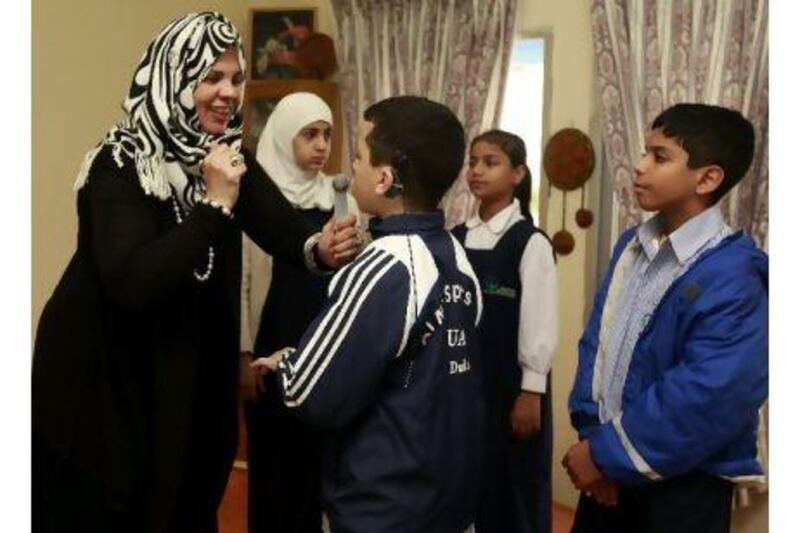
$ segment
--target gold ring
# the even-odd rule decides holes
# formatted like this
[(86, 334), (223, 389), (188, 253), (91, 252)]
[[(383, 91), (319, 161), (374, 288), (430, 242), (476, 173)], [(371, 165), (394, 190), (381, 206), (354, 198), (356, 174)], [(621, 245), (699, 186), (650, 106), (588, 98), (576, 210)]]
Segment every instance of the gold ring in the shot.
[(233, 155), (232, 155), (230, 159), (230, 164), (234, 167), (238, 166), (244, 162), (244, 157), (241, 153), (237, 153)]

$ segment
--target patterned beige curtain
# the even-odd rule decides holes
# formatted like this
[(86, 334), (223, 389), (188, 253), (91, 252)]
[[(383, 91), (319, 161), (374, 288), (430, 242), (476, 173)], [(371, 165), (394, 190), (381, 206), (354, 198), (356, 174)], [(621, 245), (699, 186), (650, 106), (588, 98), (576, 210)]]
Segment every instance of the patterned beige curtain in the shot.
[(646, 128), (660, 111), (678, 102), (702, 102), (737, 109), (754, 123), (756, 131), (756, 151), (753, 165), (748, 175), (723, 201), (722, 208), (731, 226), (746, 230), (765, 251), (768, 241), (768, 0), (591, 0), (591, 10), (597, 69), (604, 123), (606, 154), (614, 181), (620, 230), (642, 221), (642, 215), (633, 195), (631, 182), (634, 163), (642, 152)]
[[(591, 0), (591, 11), (599, 90), (604, 124), (604, 146), (614, 187), (619, 229), (623, 229), (642, 221), (642, 214), (632, 193), (633, 166), (643, 150), (645, 130), (661, 110), (680, 102), (702, 102), (737, 109), (753, 122), (756, 132), (756, 150), (751, 171), (723, 200), (722, 209), (732, 227), (746, 230), (765, 251), (768, 244), (768, 0)], [(744, 481), (737, 492), (737, 503), (747, 506), (751, 492), (764, 492), (767, 487), (766, 477)], [(758, 437), (759, 459), (767, 472), (768, 410), (766, 405), (762, 410)]]
[[(339, 77), (348, 131), (346, 135), (351, 151), (358, 120), (369, 105), (384, 98), (397, 95), (421, 95), (449, 106), (463, 123), (468, 139), (495, 125), (499, 117), (500, 96), (507, 69), (512, 44), (518, 1), (513, 0), (332, 0), (338, 33), (338, 50), (341, 66)], [(474, 201), (462, 175), (442, 201), (449, 227), (465, 220), (474, 209)]]

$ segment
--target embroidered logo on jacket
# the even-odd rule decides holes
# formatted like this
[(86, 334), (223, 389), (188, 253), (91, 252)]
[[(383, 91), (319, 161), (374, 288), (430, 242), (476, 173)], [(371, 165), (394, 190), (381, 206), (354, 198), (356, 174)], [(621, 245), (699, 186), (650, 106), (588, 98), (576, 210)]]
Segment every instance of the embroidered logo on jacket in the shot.
[(493, 295), (511, 299), (517, 299), (517, 292), (514, 288), (502, 286), (497, 282), (493, 280), (489, 280), (482, 286), (483, 293), (487, 295)]
[(450, 366), (450, 375), (469, 372), (471, 369), (471, 365), (469, 361), (465, 356), (459, 361), (454, 361), (452, 360), (449, 362)]

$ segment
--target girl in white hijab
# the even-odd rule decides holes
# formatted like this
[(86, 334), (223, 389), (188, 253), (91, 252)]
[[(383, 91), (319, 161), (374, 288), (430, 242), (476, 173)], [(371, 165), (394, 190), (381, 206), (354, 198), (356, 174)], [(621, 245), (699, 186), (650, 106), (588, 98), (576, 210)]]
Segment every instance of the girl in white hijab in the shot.
[[(287, 412), (271, 382), (260, 384), (249, 364), (255, 354), (268, 354), (285, 347), (297, 345), (305, 329), (320, 309), (326, 293), (327, 279), (313, 276), (283, 261), (274, 260), (249, 241), (243, 244), (241, 361), (242, 391), (246, 404), (249, 459), (249, 533), (265, 531), (297, 532), (320, 531), (321, 525), (319, 437), (301, 425)], [(258, 142), (256, 158), (292, 205), (315, 227), (321, 228), (332, 215), (334, 202), (333, 177), (324, 174), (322, 170), (330, 155), (333, 121), (331, 109), (322, 99), (312, 93), (294, 93), (282, 99), (271, 114)], [(347, 198), (351, 213), (357, 213), (354, 202)]]
[(288, 95), (280, 101), (270, 116), (258, 142), (256, 157), (281, 190), (286, 198), (296, 207), (303, 210), (316, 208), (330, 211), (333, 204), (332, 180), (321, 172), (330, 154), (330, 141), (333, 123), (331, 110), (324, 100), (311, 93), (302, 92)]

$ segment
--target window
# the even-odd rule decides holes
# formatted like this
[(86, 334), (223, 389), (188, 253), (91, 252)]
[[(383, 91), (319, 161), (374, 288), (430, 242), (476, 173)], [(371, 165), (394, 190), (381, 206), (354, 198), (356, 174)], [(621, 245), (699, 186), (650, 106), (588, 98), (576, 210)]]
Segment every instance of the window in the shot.
[(513, 46), (504, 93), (499, 128), (518, 134), (525, 141), (527, 152), (527, 164), (531, 172), (532, 182), (532, 194), (530, 210), (535, 222), (539, 224), (539, 199), (541, 168), (541, 156), (543, 125), (543, 109), (545, 81), (545, 37), (515, 39)]

